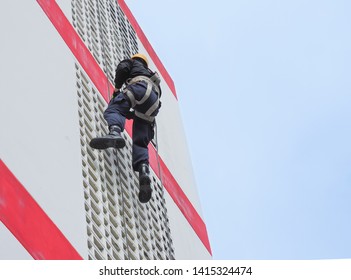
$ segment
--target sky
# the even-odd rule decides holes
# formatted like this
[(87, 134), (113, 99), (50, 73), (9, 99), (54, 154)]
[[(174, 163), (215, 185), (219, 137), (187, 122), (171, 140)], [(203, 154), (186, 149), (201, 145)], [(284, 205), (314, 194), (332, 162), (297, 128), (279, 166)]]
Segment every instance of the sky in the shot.
[(347, 0), (284, 0), (220, 0), (216, 1), (154, 0), (145, 1), (127, 0), (128, 5), (175, 83), (201, 203), (203, 216), (206, 223), (214, 259), (332, 259), (351, 258), (351, 129), (350, 125), (351, 109), (351, 2)]

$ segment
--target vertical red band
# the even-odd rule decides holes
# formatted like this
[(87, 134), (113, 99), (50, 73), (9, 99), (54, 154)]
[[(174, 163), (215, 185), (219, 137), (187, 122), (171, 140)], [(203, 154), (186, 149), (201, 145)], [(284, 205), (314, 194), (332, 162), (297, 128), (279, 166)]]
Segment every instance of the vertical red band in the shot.
[(62, 233), (40, 207), (7, 167), (1, 159), (0, 162), (0, 219), (3, 223), (12, 233), (30, 254), (35, 259), (58, 260), (78, 260), (82, 258)]

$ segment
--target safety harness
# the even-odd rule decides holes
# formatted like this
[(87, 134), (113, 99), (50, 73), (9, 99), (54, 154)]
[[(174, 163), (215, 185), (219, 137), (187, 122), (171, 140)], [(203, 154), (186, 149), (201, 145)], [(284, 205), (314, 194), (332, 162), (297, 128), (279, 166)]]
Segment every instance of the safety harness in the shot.
[[(149, 77), (143, 76), (137, 76), (133, 78), (127, 80), (126, 83), (127, 87), (122, 91), (128, 98), (131, 104), (131, 107), (135, 110), (133, 114), (138, 117), (149, 122), (153, 122), (155, 118), (152, 114), (159, 108), (160, 100), (160, 95), (161, 93), (159, 87), (160, 81), (160, 77), (156, 71), (153, 76)], [(132, 91), (128, 89), (128, 85), (134, 84), (142, 81), (147, 84), (147, 88), (144, 95), (140, 100), (136, 100), (134, 95)], [(134, 106), (144, 104), (150, 96), (152, 91), (156, 92), (157, 96), (157, 100), (149, 107), (145, 113), (142, 113), (136, 110)]]

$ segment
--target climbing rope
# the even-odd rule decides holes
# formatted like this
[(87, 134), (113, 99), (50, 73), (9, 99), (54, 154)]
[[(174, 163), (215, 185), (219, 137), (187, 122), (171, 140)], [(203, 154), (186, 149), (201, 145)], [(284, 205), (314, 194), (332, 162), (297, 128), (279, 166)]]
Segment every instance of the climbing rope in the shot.
[(156, 120), (155, 121), (155, 140), (156, 150), (156, 154), (158, 169), (159, 177), (162, 189), (164, 187), (163, 183), (163, 179), (162, 172), (160, 164), (159, 148), (158, 139), (158, 130)]

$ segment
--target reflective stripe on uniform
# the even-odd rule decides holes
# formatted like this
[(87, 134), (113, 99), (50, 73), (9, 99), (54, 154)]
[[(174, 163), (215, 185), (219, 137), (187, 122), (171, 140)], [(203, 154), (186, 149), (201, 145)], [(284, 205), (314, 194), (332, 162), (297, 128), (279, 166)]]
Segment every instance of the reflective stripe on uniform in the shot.
[(147, 88), (145, 94), (140, 101), (136, 100), (136, 104), (139, 105), (143, 104), (150, 96), (152, 89), (152, 85), (151, 83), (147, 83)]
[(133, 108), (137, 105), (141, 105), (147, 101), (151, 94), (152, 90), (154, 90), (157, 94), (157, 99), (154, 104), (151, 105), (145, 113), (141, 113), (141, 112), (135, 110), (135, 115), (140, 118), (150, 122), (154, 121), (155, 117), (151, 115), (158, 109), (160, 101), (159, 100), (160, 95), (158, 85), (153, 81), (149, 78), (145, 76), (137, 76), (127, 81), (126, 84), (129, 85), (142, 81), (146, 82), (147, 86), (146, 91), (144, 95), (141, 99), (142, 100), (136, 100), (134, 95), (132, 91), (127, 88), (123, 91), (130, 101), (131, 103), (131, 107)]
[(139, 82), (139, 81), (143, 81), (147, 83), (147, 84), (151, 84), (151, 85), (156, 93), (159, 95), (159, 90), (158, 88), (159, 80), (156, 79), (154, 82), (152, 79), (145, 76), (137, 76), (135, 77), (126, 81), (127, 85), (133, 84)]
[(124, 93), (128, 98), (131, 103), (131, 107), (134, 108), (136, 104), (136, 101), (134, 95), (130, 90), (126, 89), (123, 91)]
[(136, 116), (151, 123), (154, 121), (155, 117), (153, 116), (148, 116), (145, 114), (138, 112), (140, 111), (136, 111), (134, 112), (135, 116)]
[(154, 112), (159, 106), (159, 99), (157, 99), (155, 103), (145, 112), (145, 115), (151, 116)]

